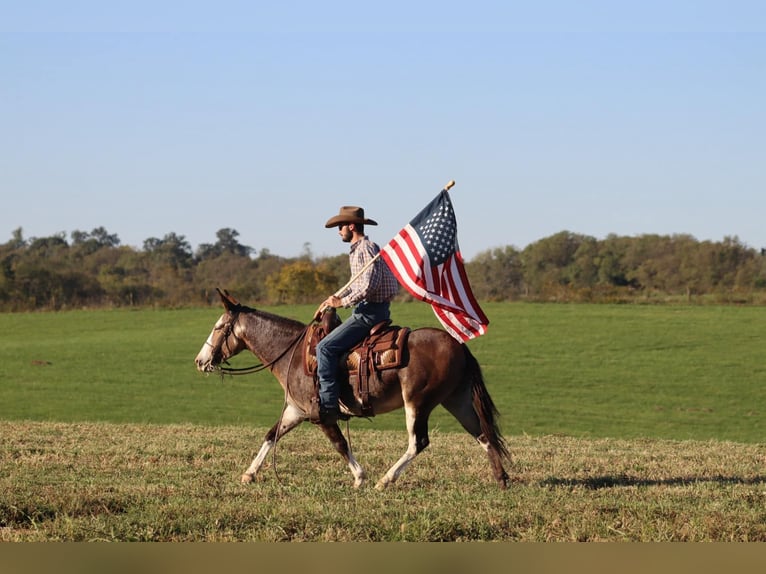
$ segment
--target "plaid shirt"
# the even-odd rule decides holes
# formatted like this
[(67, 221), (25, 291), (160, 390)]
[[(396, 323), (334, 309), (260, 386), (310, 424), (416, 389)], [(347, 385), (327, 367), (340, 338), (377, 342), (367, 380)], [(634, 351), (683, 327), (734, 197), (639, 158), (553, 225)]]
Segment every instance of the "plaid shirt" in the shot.
[[(372, 265), (340, 295), (343, 307), (351, 307), (363, 301), (374, 303), (390, 302), (397, 293), (399, 285), (395, 277), (385, 262), (380, 258)], [(378, 254), (380, 250), (378, 245), (371, 241), (367, 236), (350, 246), (350, 264), (352, 277), (357, 273), (372, 259)]]

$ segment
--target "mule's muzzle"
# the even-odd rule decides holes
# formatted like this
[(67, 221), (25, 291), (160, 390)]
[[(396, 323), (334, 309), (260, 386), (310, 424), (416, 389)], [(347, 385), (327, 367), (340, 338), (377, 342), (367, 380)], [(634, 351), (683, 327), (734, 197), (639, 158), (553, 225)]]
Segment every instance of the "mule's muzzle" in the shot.
[(203, 359), (197, 358), (195, 360), (195, 364), (198, 371), (205, 373), (213, 372), (217, 368), (213, 364), (212, 360), (208, 359)]

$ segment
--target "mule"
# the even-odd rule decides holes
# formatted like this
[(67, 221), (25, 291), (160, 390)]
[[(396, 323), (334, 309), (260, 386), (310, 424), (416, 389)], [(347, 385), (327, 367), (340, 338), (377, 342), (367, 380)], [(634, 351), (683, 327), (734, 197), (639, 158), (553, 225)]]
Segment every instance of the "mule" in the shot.
[[(433, 409), (440, 404), (453, 415), (487, 453), (493, 476), (501, 488), (507, 488), (509, 478), (503, 466), (504, 459), (510, 460), (510, 455), (497, 423), (497, 410), (486, 388), (479, 364), (466, 345), (459, 343), (445, 331), (433, 328), (418, 328), (410, 333), (402, 366), (371, 375), (368, 401), (377, 415), (404, 407), (408, 437), (408, 446), (405, 452), (377, 482), (376, 488), (381, 489), (393, 484), (418, 454), (429, 445), (428, 420)], [(226, 312), (217, 321), (195, 360), (197, 369), (205, 373), (220, 370), (223, 362), (247, 348), (275, 375), (285, 392), (285, 403), (280, 418), (268, 432), (255, 458), (242, 476), (242, 483), (252, 483), (265, 462), (267, 455), (281, 437), (309, 419), (311, 401), (316, 395), (314, 378), (306, 373), (303, 364), (303, 336), (308, 327), (297, 321), (242, 305), (226, 292), (218, 291)], [(337, 423), (318, 425), (348, 466), (354, 478), (354, 487), (362, 486), (366, 478), (365, 472), (353, 455)], [(345, 417), (362, 417), (362, 403), (346, 381), (340, 391), (341, 415)]]

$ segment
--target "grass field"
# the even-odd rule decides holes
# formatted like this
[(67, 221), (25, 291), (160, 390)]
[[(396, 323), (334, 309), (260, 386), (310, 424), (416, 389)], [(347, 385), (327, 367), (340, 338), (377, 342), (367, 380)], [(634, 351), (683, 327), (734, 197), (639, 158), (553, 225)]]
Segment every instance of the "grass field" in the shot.
[[(193, 359), (220, 313), (218, 309), (89, 311), (0, 315), (0, 541), (766, 541), (766, 457), (762, 420), (766, 410), (761, 332), (766, 322), (766, 308), (712, 307), (495, 304), (484, 306), (492, 322), (488, 335), (469, 343), (484, 369), (488, 387), (502, 415), (501, 422), (513, 456), (510, 489), (501, 492), (490, 477), (485, 454), (441, 408), (432, 416), (431, 445), (391, 488), (380, 493), (368, 485), (354, 490), (350, 473), (319, 431), (306, 424), (281, 441), (257, 483), (246, 488), (237, 482), (283, 405), (282, 390), (269, 373), (223, 380), (195, 372)], [(373, 484), (407, 448), (402, 412), (351, 422), (350, 439), (355, 453)], [(395, 321), (415, 327), (437, 323), (427, 305), (402, 303), (394, 308)], [(286, 307), (271, 310), (299, 319), (310, 317), (313, 307)], [(239, 357), (234, 367), (253, 363), (250, 355)]]
[[(501, 421), (505, 434), (561, 434), (579, 437), (650, 438), (707, 440), (712, 439), (757, 443), (763, 441), (766, 410), (766, 363), (763, 359), (763, 332), (766, 325), (766, 307), (733, 307), (489, 304), (484, 307), (491, 321), (489, 333), (469, 344), (482, 365), (489, 389), (502, 415)], [(220, 313), (218, 308), (181, 310), (110, 310), (0, 315), (0, 420), (77, 421), (136, 423), (270, 426), (278, 416), (283, 404), (282, 390), (270, 373), (225, 379), (197, 374), (192, 361)], [(418, 326), (437, 324), (427, 304), (399, 304), (392, 310), (397, 323)], [(354, 423), (358, 428), (403, 429), (402, 411)], [(440, 407), (433, 415), (431, 427), (445, 432), (460, 431), (456, 422)], [(272, 310), (303, 321), (312, 316), (313, 307), (281, 307)], [(245, 366), (256, 362), (250, 353), (239, 355), (234, 366)]]

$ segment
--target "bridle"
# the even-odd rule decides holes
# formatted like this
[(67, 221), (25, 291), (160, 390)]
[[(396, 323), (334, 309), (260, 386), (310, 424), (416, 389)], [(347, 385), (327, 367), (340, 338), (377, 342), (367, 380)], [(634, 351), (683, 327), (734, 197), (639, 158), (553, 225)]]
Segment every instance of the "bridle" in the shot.
[[(297, 343), (304, 337), (310, 326), (306, 325), (301, 331), (276, 358), (266, 363), (260, 363), (247, 367), (242, 368), (224, 367), (218, 365), (216, 368), (219, 372), (222, 378), (226, 375), (233, 376), (238, 376), (256, 373), (271, 368), (280, 360), (292, 349), (291, 362), (297, 349)], [(214, 331), (223, 330), (223, 339), (220, 346), (221, 348), (225, 345), (226, 352), (231, 357), (231, 349), (228, 341), (230, 334), (237, 338), (233, 332), (234, 326), (239, 317), (239, 310), (235, 313), (230, 311), (232, 318), (222, 326), (214, 328)], [(214, 353), (216, 349), (214, 345), (206, 340), (206, 344), (213, 347)], [(222, 363), (229, 365), (228, 359), (222, 359)]]

